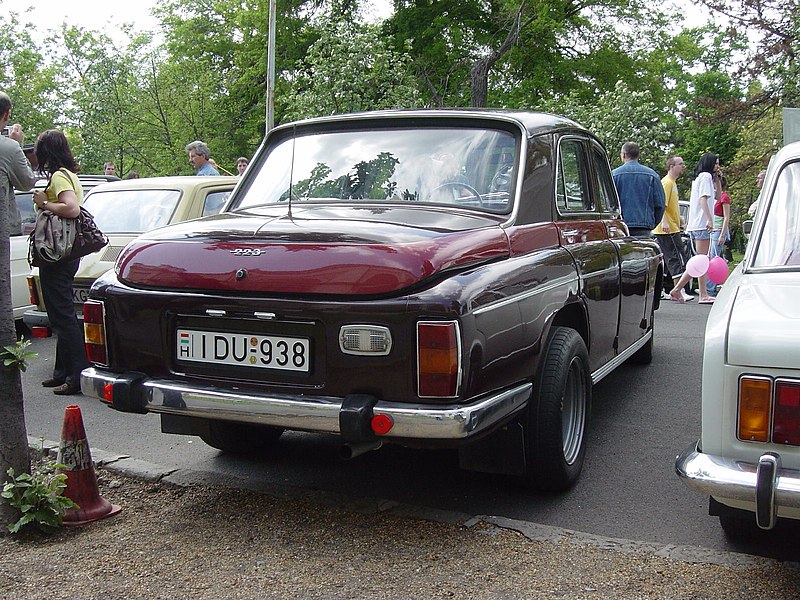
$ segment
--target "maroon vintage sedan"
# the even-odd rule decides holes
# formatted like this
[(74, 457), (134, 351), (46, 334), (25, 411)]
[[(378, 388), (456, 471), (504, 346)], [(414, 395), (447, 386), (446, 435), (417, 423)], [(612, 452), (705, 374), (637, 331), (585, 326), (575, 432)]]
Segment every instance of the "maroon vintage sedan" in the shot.
[(625, 361), (650, 362), (662, 266), (656, 244), (627, 236), (604, 148), (592, 134), (568, 119), (539, 112), (437, 111), (380, 112), (313, 119), (272, 129), (222, 214), (148, 232), (127, 246), (112, 270), (94, 284), (84, 311), (88, 355), (94, 366), (84, 371), (81, 389), (123, 411), (161, 414), (163, 432), (197, 435), (213, 447), (232, 452), (266, 450), (286, 429), (338, 434), (347, 458), (390, 442), (415, 447), (457, 447), (463, 468), (511, 474), (537, 489), (562, 490), (576, 482), (584, 459), (592, 386)]

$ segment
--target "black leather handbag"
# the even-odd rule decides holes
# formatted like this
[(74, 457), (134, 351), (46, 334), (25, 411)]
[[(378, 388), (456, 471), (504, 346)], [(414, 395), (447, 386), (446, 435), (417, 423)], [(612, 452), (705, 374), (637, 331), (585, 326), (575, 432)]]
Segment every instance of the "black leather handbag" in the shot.
[(70, 259), (76, 259), (98, 251), (108, 244), (108, 239), (98, 227), (94, 221), (93, 216), (84, 208), (80, 206), (80, 214), (75, 219), (75, 235), (70, 254)]

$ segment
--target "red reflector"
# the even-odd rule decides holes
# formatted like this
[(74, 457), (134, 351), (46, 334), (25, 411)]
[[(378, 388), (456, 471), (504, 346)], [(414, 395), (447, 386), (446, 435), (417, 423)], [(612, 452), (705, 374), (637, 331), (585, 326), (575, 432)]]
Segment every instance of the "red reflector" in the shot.
[(113, 383), (106, 383), (103, 388), (103, 398), (105, 402), (112, 403), (113, 401)]
[(772, 442), (779, 444), (784, 444), (800, 446), (800, 382), (793, 382), (779, 380), (775, 381), (775, 400)]
[(383, 414), (375, 414), (371, 420), (371, 427), (374, 433), (378, 435), (384, 435), (388, 433), (393, 426), (393, 420), (391, 416)]
[(50, 337), (51, 333), (50, 328), (43, 326), (32, 326), (31, 329), (31, 336), (35, 338), (43, 338)]

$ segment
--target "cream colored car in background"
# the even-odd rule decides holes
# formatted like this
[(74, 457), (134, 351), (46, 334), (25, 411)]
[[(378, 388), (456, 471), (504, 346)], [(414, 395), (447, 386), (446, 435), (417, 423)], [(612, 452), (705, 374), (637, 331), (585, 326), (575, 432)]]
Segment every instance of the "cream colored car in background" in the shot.
[(756, 525), (765, 530), (773, 528), (778, 518), (800, 519), (800, 300), (800, 142), (783, 147), (770, 163), (744, 259), (727, 279), (708, 317), (705, 338), (702, 378), (702, 409), (701, 438), (676, 458), (676, 471), (687, 486), (710, 497), (709, 514), (717, 516), (728, 537), (742, 537), (757, 533)]
[[(24, 313), (34, 308), (28, 286), (28, 277), (31, 271), (28, 259), (29, 234), (34, 228), (36, 215), (35, 215), (32, 197), (32, 191), (15, 191), (16, 211), (12, 212), (10, 226), (10, 270), (13, 310), (13, 317), (17, 325), (18, 333), (23, 333), (22, 323)], [(86, 193), (98, 185), (119, 179), (117, 177), (101, 175), (89, 175), (79, 174), (78, 176)], [(47, 179), (41, 179), (35, 183), (35, 189), (44, 189), (47, 183)]]
[[(176, 176), (133, 179), (99, 185), (86, 195), (83, 206), (93, 215), (98, 226), (109, 237), (109, 244), (99, 252), (82, 258), (73, 286), (73, 299), (77, 313), (82, 313), (82, 306), (95, 279), (112, 267), (124, 246), (140, 234), (163, 226), (217, 213), (221, 210), (239, 179), (227, 176)], [(41, 293), (38, 271), (35, 267), (28, 277), (28, 284), (36, 306), (24, 312), (23, 321), (29, 327), (45, 327), (49, 325)]]

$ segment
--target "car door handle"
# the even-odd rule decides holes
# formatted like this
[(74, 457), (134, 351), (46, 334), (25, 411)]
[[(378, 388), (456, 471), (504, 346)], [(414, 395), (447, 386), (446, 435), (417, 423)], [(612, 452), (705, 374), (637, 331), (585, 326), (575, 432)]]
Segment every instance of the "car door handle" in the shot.
[(577, 229), (572, 229), (570, 230), (562, 230), (562, 235), (565, 237), (576, 237), (579, 233)]

